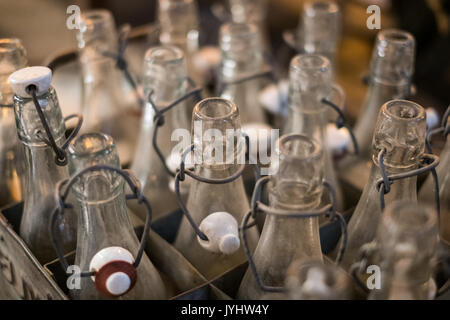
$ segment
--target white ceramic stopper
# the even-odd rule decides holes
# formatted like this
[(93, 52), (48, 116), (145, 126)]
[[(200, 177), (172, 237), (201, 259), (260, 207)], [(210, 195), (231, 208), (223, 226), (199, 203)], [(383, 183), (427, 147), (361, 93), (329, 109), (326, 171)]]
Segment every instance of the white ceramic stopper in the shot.
[(274, 84), (270, 84), (261, 91), (258, 98), (259, 103), (268, 111), (273, 114), (281, 114), (281, 106), (280, 101), (287, 101), (288, 91), (288, 87), (289, 85), (288, 80), (284, 79), (279, 82), (278, 86)]
[(231, 255), (239, 249), (240, 243), (237, 220), (232, 215), (226, 212), (215, 212), (205, 217), (198, 228), (208, 237), (208, 242), (196, 237), (202, 247), (209, 251), (222, 254)]
[(435, 128), (439, 123), (440, 118), (439, 115), (435, 109), (430, 107), (431, 108), (426, 108), (426, 117), (427, 127), (430, 129)]
[(263, 156), (268, 156), (268, 150), (270, 150), (271, 142), (271, 132), (272, 128), (268, 125), (263, 123), (248, 123), (242, 125), (241, 128), (242, 132), (243, 132), (249, 136), (250, 144), (250, 155), (252, 159), (258, 159), (258, 153)]
[(351, 140), (350, 134), (348, 132), (345, 128), (342, 128), (338, 129), (335, 124), (327, 124), (326, 131), (328, 148), (334, 152), (335, 153), (340, 153), (344, 150), (345, 150)]
[[(90, 271), (94, 271), (98, 273), (104, 267), (110, 263), (119, 262), (124, 262), (131, 266), (134, 262), (134, 259), (131, 253), (127, 250), (121, 247), (108, 247), (101, 250), (95, 254), (90, 263)], [(101, 284), (102, 290), (106, 290), (106, 294), (114, 296), (119, 296), (127, 292), (134, 283), (132, 283), (131, 275), (129, 273), (129, 268), (122, 270), (118, 270), (105, 276), (104, 284)], [(96, 283), (96, 277), (92, 275), (92, 280)]]
[(36, 66), (32, 67), (27, 67), (14, 72), (9, 77), (9, 82), (12, 89), (16, 95), (22, 97), (29, 98), (32, 96), (28, 93), (27, 89), (30, 85), (34, 85), (37, 89), (37, 96), (41, 95), (45, 93), (49, 90), (51, 83), (52, 76), (52, 72), (49, 68), (41, 66)]

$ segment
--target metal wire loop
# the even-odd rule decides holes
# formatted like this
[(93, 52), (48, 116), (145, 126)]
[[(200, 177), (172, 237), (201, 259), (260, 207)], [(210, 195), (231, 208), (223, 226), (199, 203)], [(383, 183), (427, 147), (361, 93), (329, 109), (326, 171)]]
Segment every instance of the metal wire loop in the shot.
[(394, 181), (408, 178), (413, 177), (428, 171), (432, 171), (433, 178), (435, 183), (436, 209), (439, 217), (440, 213), (439, 184), (437, 174), (435, 169), (439, 163), (439, 157), (435, 155), (431, 154), (423, 154), (421, 158), (419, 168), (411, 170), (406, 172), (388, 175), (384, 162), (384, 156), (386, 152), (385, 147), (378, 153), (378, 161), (382, 177), (376, 181), (376, 187), (380, 194), (380, 199), (381, 209), (384, 210), (385, 206), (385, 202), (384, 195), (390, 192), (390, 188)]
[(250, 268), (261, 290), (268, 292), (282, 292), (286, 290), (284, 287), (270, 286), (265, 285), (259, 275), (248, 244), (246, 230), (255, 225), (256, 222), (248, 223), (251, 216), (254, 220), (257, 211), (263, 211), (268, 215), (273, 215), (288, 218), (304, 218), (317, 217), (324, 215), (333, 220), (338, 219), (340, 223), (343, 238), (335, 263), (339, 264), (343, 257), (347, 243), (347, 226), (345, 220), (341, 214), (336, 211), (337, 204), (336, 201), (336, 194), (332, 186), (325, 180), (323, 184), (330, 194), (331, 204), (328, 204), (321, 208), (316, 210), (306, 211), (293, 211), (273, 208), (264, 204), (260, 200), (261, 188), (270, 181), (269, 175), (261, 178), (256, 182), (251, 201), (250, 211), (243, 218), (240, 228), (240, 232), (243, 242), (245, 252), (247, 256)]
[(55, 163), (59, 166), (63, 166), (67, 165), (67, 158), (65, 150), (78, 133), (81, 127), (83, 120), (82, 114), (73, 114), (66, 117), (63, 121), (67, 121), (73, 118), (78, 118), (77, 124), (75, 128), (71, 134), (63, 144), (61, 148), (58, 146), (52, 134), (51, 129), (46, 119), (39, 102), (37, 95), (37, 89), (35, 85), (31, 85), (27, 87), (28, 94), (31, 94), (33, 102), (41, 122), (44, 128), (46, 137), (38, 132), (38, 137), (43, 140), (46, 144), (52, 148), (55, 153)]
[(152, 99), (154, 92), (151, 90), (148, 96), (148, 101), (152, 107), (155, 112), (152, 142), (152, 145), (161, 162), (163, 166), (166, 171), (170, 176), (175, 177), (175, 172), (173, 172), (167, 167), (166, 160), (159, 147), (157, 143), (157, 139), (159, 127), (163, 126), (165, 122), (164, 115), (165, 113), (194, 95), (196, 102), (201, 101), (201, 94), (202, 88), (196, 87), (195, 82), (190, 78), (186, 78), (186, 80), (193, 89), (188, 92), (165, 107), (161, 108), (158, 108)]
[(118, 40), (118, 47), (117, 52), (110, 52), (106, 51), (102, 52), (103, 56), (113, 58), (116, 62), (116, 67), (122, 71), (127, 81), (131, 86), (134, 90), (139, 101), (140, 105), (143, 105), (143, 99), (140, 95), (138, 90), (138, 86), (136, 82), (130, 72), (128, 67), (128, 63), (124, 56), (126, 47), (128, 43), (129, 35), (131, 30), (131, 26), (129, 24), (125, 24), (120, 28)]
[(351, 138), (354, 149), (354, 152), (357, 156), (359, 153), (359, 149), (357, 141), (352, 129), (347, 120), (342, 110), (335, 104), (331, 101), (326, 98), (322, 98), (321, 102), (327, 106), (331, 107), (334, 111), (338, 113), (338, 117), (336, 121), (336, 125), (338, 129), (339, 129), (344, 127), (349, 133)]
[[(184, 150), (181, 156), (180, 166), (175, 175), (175, 190), (177, 201), (183, 213), (186, 217), (197, 235), (204, 241), (208, 241), (207, 236), (201, 231), (189, 212), (182, 199), (180, 192), (180, 181), (185, 181), (185, 174), (196, 180), (202, 182), (212, 184), (224, 184), (229, 183), (241, 177), (243, 172), (245, 168), (245, 164), (240, 165), (240, 166), (234, 174), (226, 178), (219, 179), (205, 178), (197, 175), (190, 169), (186, 170), (185, 165), (185, 161), (188, 154), (195, 150), (195, 144), (191, 144), (189, 147)], [(244, 134), (246, 145), (246, 160), (248, 160), (249, 141), (249, 137)], [(254, 170), (255, 174), (255, 177), (259, 177), (259, 173), (258, 166), (255, 164), (256, 169)]]
[[(56, 187), (56, 196), (58, 205), (52, 213), (50, 229), (50, 233), (52, 238), (52, 242), (62, 267), (66, 271), (69, 266), (64, 254), (61, 237), (58, 226), (58, 219), (62, 218), (64, 214), (64, 209), (71, 207), (73, 206), (65, 202), (74, 183), (82, 176), (87, 173), (106, 170), (119, 174), (127, 183), (133, 193), (125, 195), (127, 200), (133, 199), (137, 199), (139, 203), (144, 205), (146, 207), (148, 214), (145, 224), (143, 234), (141, 238), (140, 245), (133, 265), (136, 269), (139, 265), (143, 255), (145, 247), (148, 241), (152, 219), (152, 210), (149, 202), (143, 194), (139, 183), (135, 183), (139, 180), (129, 171), (124, 170), (106, 165), (93, 165), (95, 166), (88, 167), (80, 171), (66, 180), (59, 181)], [(85, 271), (80, 273), (81, 278), (82, 277), (94, 276), (95, 272)]]

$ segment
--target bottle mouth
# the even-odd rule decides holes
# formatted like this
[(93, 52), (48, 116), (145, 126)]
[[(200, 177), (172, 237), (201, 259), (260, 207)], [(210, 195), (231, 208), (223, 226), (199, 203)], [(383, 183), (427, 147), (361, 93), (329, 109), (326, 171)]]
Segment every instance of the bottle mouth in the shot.
[(227, 118), (238, 115), (238, 110), (236, 105), (231, 101), (226, 99), (220, 98), (216, 98), (207, 98), (203, 100), (196, 104), (194, 111), (195, 115), (197, 115), (199, 119), (215, 120), (219, 120)]
[(330, 69), (330, 63), (329, 59), (321, 55), (315, 54), (302, 54), (295, 56), (291, 63), (292, 68), (297, 71), (320, 71), (325, 72)]
[[(5, 66), (2, 61), (0, 69), (0, 74), (8, 75), (16, 70), (25, 66), (27, 62), (26, 55), (26, 51), (22, 44), (20, 40), (16, 38), (4, 38), (0, 40), (0, 54), (2, 58), (0, 60), (5, 60)], [(12, 67), (8, 67), (8, 63), (14, 66)]]
[(385, 103), (382, 107), (382, 112), (388, 117), (395, 120), (406, 121), (410, 121), (415, 120), (420, 121), (425, 119), (426, 114), (424, 108), (418, 104), (411, 101), (405, 100), (392, 100)]
[(89, 27), (98, 26), (107, 23), (113, 22), (113, 18), (111, 12), (107, 10), (103, 9), (94, 9), (96, 10), (91, 10), (83, 12), (81, 16), (83, 22)]
[(307, 2), (304, 7), (305, 14), (310, 17), (314, 17), (320, 15), (331, 14), (335, 14), (339, 12), (339, 8), (337, 4), (333, 2), (319, 1), (313, 1), (311, 2)]
[(285, 157), (294, 158), (300, 160), (312, 159), (311, 160), (320, 158), (322, 153), (322, 149), (319, 143), (315, 140), (306, 136), (298, 134), (288, 134), (290, 135), (285, 135), (279, 138), (276, 149), (279, 154)]
[(88, 156), (90, 157), (102, 154), (108, 154), (112, 153), (115, 147), (112, 137), (108, 135), (101, 133), (85, 133), (77, 137), (69, 146), (67, 150), (69, 155), (77, 157), (84, 157)]
[(174, 46), (159, 46), (150, 49), (146, 52), (145, 57), (145, 62), (152, 64), (156, 63), (157, 64), (171, 64), (182, 63), (184, 55), (182, 50)]
[(413, 45), (415, 41), (413, 36), (408, 32), (402, 30), (396, 29), (387, 29), (379, 32), (377, 36), (377, 40), (382, 43), (392, 43), (398, 45)]
[(250, 41), (254, 39), (258, 39), (259, 35), (257, 27), (253, 24), (245, 23), (232, 22), (226, 24), (221, 27), (220, 32), (220, 42), (222, 46), (226, 44), (233, 43)]

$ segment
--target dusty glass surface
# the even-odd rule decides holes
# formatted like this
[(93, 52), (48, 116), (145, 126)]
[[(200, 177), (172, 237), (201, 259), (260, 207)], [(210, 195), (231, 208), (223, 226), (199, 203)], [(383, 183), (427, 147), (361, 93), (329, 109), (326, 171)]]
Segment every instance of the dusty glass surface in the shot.
[[(173, 188), (169, 187), (173, 180), (163, 166), (152, 145), (155, 113), (153, 108), (147, 100), (136, 150), (131, 168), (141, 182), (144, 194), (151, 202), (153, 213), (153, 218), (156, 219), (177, 209), (178, 205)], [(144, 63), (145, 67), (143, 83), (144, 93), (146, 97), (152, 92), (152, 99), (158, 109), (162, 109), (181, 97), (187, 92), (187, 75), (183, 52), (178, 48), (171, 46), (162, 46), (149, 49), (146, 53)], [(178, 140), (172, 141), (172, 133), (177, 129), (188, 129), (189, 125), (186, 113), (187, 102), (185, 100), (164, 114), (164, 125), (158, 129), (157, 141), (158, 146), (165, 157), (169, 158)], [(132, 201), (129, 205), (136, 214), (145, 219), (147, 215), (145, 208)]]
[[(376, 123), (372, 146), (372, 154), (373, 162), (371, 168), (369, 180), (364, 189), (360, 199), (348, 225), (348, 240), (345, 254), (341, 265), (348, 270), (351, 264), (359, 260), (359, 250), (362, 245), (374, 239), (376, 230), (381, 218), (380, 196), (376, 184), (377, 180), (381, 178), (381, 174), (377, 157), (381, 150), (385, 148), (384, 163), (388, 175), (412, 170), (417, 168), (424, 152), (426, 129), (425, 111), (421, 106), (413, 102), (404, 100), (393, 100), (385, 103), (382, 107)], [(417, 177), (413, 177), (395, 181), (391, 186), (390, 192), (385, 195), (386, 206), (396, 200), (408, 200), (412, 203), (417, 203)]]
[[(78, 238), (75, 263), (83, 271), (89, 270), (90, 262), (95, 254), (106, 247), (117, 246), (127, 249), (135, 258), (139, 248), (139, 243), (128, 216), (125, 202), (124, 181), (122, 177), (116, 173), (104, 170), (87, 173), (78, 178), (71, 190), (75, 200), (75, 206), (78, 217)], [(105, 134), (97, 133), (88, 133), (79, 136), (71, 143), (68, 149), (70, 172), (74, 174), (93, 165), (105, 165), (120, 168), (120, 163), (116, 148), (111, 137)], [(145, 253), (137, 269), (137, 281), (133, 289), (119, 299), (167, 299), (165, 287), (159, 273)], [(72, 297), (76, 299), (106, 299), (107, 297), (100, 294), (97, 290), (94, 283), (90, 277), (82, 277), (81, 282), (81, 289), (71, 291)]]
[(121, 160), (125, 163), (129, 163), (134, 152), (137, 138), (140, 118), (140, 106), (136, 94), (126, 80), (122, 72), (116, 66), (116, 60), (109, 56), (105, 56), (105, 53), (112, 54), (117, 54), (118, 44), (118, 37), (116, 32), (114, 20), (110, 12), (106, 10), (90, 10), (82, 13), (80, 31), (78, 35), (79, 55), (83, 76), (82, 99), (82, 107), (84, 118), (82, 132), (90, 132), (97, 131), (111, 135), (115, 140)]
[[(202, 155), (201, 162), (195, 164), (195, 173), (201, 177), (221, 179), (228, 177), (236, 173), (240, 166), (236, 160), (242, 158), (245, 147), (241, 137), (239, 111), (235, 104), (228, 100), (220, 98), (208, 98), (198, 103), (194, 109), (193, 120), (193, 142), (196, 147), (196, 151)], [(194, 220), (198, 224), (211, 213), (223, 211), (230, 213), (239, 224), (249, 209), (249, 203), (244, 188), (242, 177), (231, 182), (223, 184), (210, 184), (194, 180), (192, 181), (187, 203), (187, 207)], [(236, 266), (245, 262), (247, 258), (241, 245), (239, 249), (231, 255), (209, 252), (198, 243), (197, 236), (186, 218), (184, 216), (175, 243), (175, 247), (180, 250), (187, 259), (207, 278), (211, 279)], [(216, 158), (210, 151), (216, 142), (205, 139), (203, 135), (208, 129), (214, 129), (221, 133), (223, 140), (222, 148), (232, 148), (233, 152), (223, 151), (223, 157)], [(254, 249), (258, 241), (258, 233), (255, 227), (248, 231), (250, 248)], [(226, 130), (234, 129), (234, 135), (228, 140)], [(225, 154), (230, 154), (232, 161), (227, 161)], [(200, 127), (195, 129), (196, 123)]]
[[(328, 120), (327, 107), (321, 102), (322, 98), (328, 98), (332, 93), (332, 74), (330, 62), (326, 57), (314, 54), (301, 54), (293, 58), (290, 65), (289, 88), (288, 104), (289, 106), (289, 114), (284, 129), (284, 134), (291, 133), (299, 133), (315, 139), (321, 144), (324, 154), (324, 177), (332, 186), (336, 191), (339, 211), (344, 208), (342, 192), (339, 184), (337, 180), (331, 153), (327, 146), (326, 133), (326, 128)], [(329, 203), (328, 195), (324, 195), (323, 203)]]
[(21, 201), (24, 187), (24, 162), (23, 146), (18, 140), (14, 117), (13, 98), (13, 93), (9, 85), (8, 80), (9, 75), (15, 71), (26, 66), (27, 61), (26, 52), (19, 39), (0, 39), (0, 207), (16, 202)]
[(409, 33), (401, 30), (391, 29), (383, 30), (378, 33), (372, 55), (370, 70), (369, 87), (357, 121), (354, 130), (359, 147), (359, 157), (369, 160), (371, 159), (371, 144), (372, 138), (375, 128), (375, 121), (382, 105), (388, 101), (394, 99), (403, 99), (407, 98), (414, 70), (415, 48), (415, 38)]
[(431, 207), (419, 206), (409, 201), (398, 201), (386, 208), (377, 233), (376, 240), (378, 247), (375, 259), (381, 270), (381, 288), (372, 290), (368, 299), (413, 300), (421, 300), (432, 299), (435, 286), (433, 282), (433, 261), (436, 251), (438, 235), (437, 213)]
[[(317, 142), (303, 135), (294, 134), (282, 136), (278, 142), (280, 161), (277, 173), (271, 176), (269, 188), (269, 198), (270, 206), (277, 209), (290, 210), (294, 212), (305, 211), (315, 209), (320, 206), (323, 188), (322, 181), (324, 172), (323, 161), (323, 155), (321, 147)], [(319, 232), (319, 217), (292, 218), (273, 215), (267, 215), (258, 245), (253, 256), (258, 273), (265, 285), (274, 286), (283, 286), (287, 270), (291, 263), (296, 260), (315, 259), (322, 260), (322, 256)], [(250, 268), (249, 267), (242, 281), (238, 293), (238, 299), (260, 299), (265, 293), (259, 286)]]
[[(24, 202), (24, 208), (20, 228), (20, 235), (33, 253), (41, 263), (46, 263), (56, 258), (56, 253), (52, 244), (49, 228), (51, 215), (57, 204), (55, 196), (56, 183), (69, 177), (67, 166), (58, 166), (55, 162), (55, 152), (41, 139), (41, 134), (45, 134), (44, 128), (31, 98), (24, 98), (14, 95), (14, 107), (18, 136), (24, 146), (26, 166)], [(45, 117), (56, 143), (60, 148), (65, 140), (65, 125), (55, 90), (51, 87), (49, 91), (37, 97)], [(69, 213), (59, 222), (65, 251), (70, 252), (75, 248), (76, 238), (76, 222), (73, 218), (73, 214)]]

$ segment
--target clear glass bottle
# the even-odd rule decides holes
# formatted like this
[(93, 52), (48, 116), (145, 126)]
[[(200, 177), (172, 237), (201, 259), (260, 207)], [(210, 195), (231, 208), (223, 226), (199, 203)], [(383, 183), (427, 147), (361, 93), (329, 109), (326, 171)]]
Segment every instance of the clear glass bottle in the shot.
[(319, 260), (295, 260), (290, 266), (287, 271), (285, 285), (287, 289), (287, 298), (291, 300), (344, 300), (351, 299), (353, 295), (351, 279), (342, 269), (335, 265), (328, 265)]
[[(360, 258), (360, 247), (374, 239), (376, 230), (381, 218), (381, 210), (380, 197), (377, 187), (377, 181), (382, 177), (377, 156), (381, 150), (386, 149), (384, 160), (385, 169), (388, 175), (406, 172), (418, 168), (425, 147), (426, 125), (426, 115), (424, 109), (419, 105), (413, 102), (405, 100), (393, 100), (383, 104), (376, 122), (372, 145), (372, 163), (369, 180), (364, 189), (360, 199), (348, 224), (348, 238), (346, 250), (341, 264), (346, 270)], [(396, 180), (391, 186), (390, 192), (385, 195), (386, 206), (395, 200), (405, 199), (413, 203), (417, 203), (417, 177), (412, 177), (404, 179)]]
[[(321, 144), (324, 155), (324, 177), (332, 186), (336, 192), (338, 208), (340, 210), (344, 209), (343, 197), (341, 189), (339, 185), (333, 165), (331, 152), (327, 146), (326, 133), (328, 107), (321, 102), (321, 99), (329, 97), (333, 91), (331, 64), (327, 58), (319, 55), (311, 54), (301, 54), (293, 58), (290, 65), (288, 105), (289, 105), (289, 113), (284, 130), (284, 134), (293, 133), (299, 133), (315, 139)], [(323, 203), (329, 203), (329, 199), (324, 198)]]
[[(52, 244), (49, 228), (51, 216), (57, 205), (55, 194), (56, 184), (60, 181), (69, 178), (68, 166), (60, 166), (55, 163), (55, 154), (52, 148), (42, 140), (41, 134), (45, 134), (44, 128), (37, 112), (32, 98), (28, 95), (21, 93), (20, 88), (24, 82), (34, 83), (34, 81), (38, 82), (42, 74), (47, 80), (50, 85), (51, 73), (50, 69), (43, 67), (30, 67), (16, 71), (9, 77), (9, 81), (15, 93), (14, 98), (14, 109), (18, 136), (24, 147), (26, 165), (24, 203), (24, 207), (20, 227), (20, 234), (22, 238), (42, 265), (56, 258), (56, 254)], [(60, 148), (64, 142), (66, 129), (56, 93), (53, 88), (42, 85), (36, 95), (56, 143)], [(59, 223), (65, 228), (62, 236), (65, 253), (72, 251), (75, 247), (76, 241), (76, 223), (69, 212)]]
[[(210, 98), (200, 101), (194, 108), (192, 129), (193, 137), (193, 142), (196, 147), (196, 152), (203, 156), (199, 161), (196, 156), (194, 173), (202, 177), (214, 179), (223, 179), (231, 176), (239, 169), (245, 147), (241, 138), (240, 118), (238, 109), (234, 103), (228, 100), (220, 98)], [(198, 224), (211, 213), (224, 211), (230, 213), (239, 224), (249, 209), (249, 203), (244, 188), (242, 177), (231, 182), (223, 184), (211, 184), (192, 180), (187, 203), (187, 207), (194, 220)], [(211, 279), (245, 262), (247, 258), (242, 246), (234, 253), (229, 255), (207, 251), (197, 242), (197, 236), (186, 218), (184, 216), (174, 245), (207, 279)], [(222, 146), (235, 150), (232, 159), (218, 159), (211, 154), (211, 149), (218, 143), (207, 139), (208, 133), (220, 133), (225, 140), (227, 130), (233, 130), (236, 139), (227, 142), (233, 144)], [(250, 248), (254, 249), (258, 241), (258, 231), (253, 227), (248, 233)]]
[(113, 57), (105, 56), (106, 51), (109, 54), (117, 54), (118, 44), (118, 38), (113, 17), (108, 10), (89, 10), (82, 12), (78, 37), (79, 53), (79, 59), (81, 64), (83, 77), (82, 107), (84, 118), (82, 132), (89, 132), (96, 131), (109, 134), (115, 139), (121, 161), (129, 163), (134, 152), (137, 138), (140, 118), (140, 105), (136, 94), (126, 80), (121, 70), (116, 67), (116, 61)]
[(308, 1), (304, 3), (303, 10), (297, 33), (297, 42), (300, 50), (305, 53), (322, 55), (328, 58), (331, 63), (333, 71), (335, 68), (335, 64), (337, 47), (340, 37), (340, 10), (338, 4), (332, 1)]
[[(436, 169), (438, 177), (439, 185), (440, 207), (440, 237), (450, 245), (450, 140), (447, 135), (447, 139), (443, 149), (439, 155), (440, 163)], [(419, 202), (427, 204), (431, 206), (435, 206), (435, 194), (434, 181), (432, 175), (430, 174), (422, 186), (419, 193)]]
[(24, 186), (24, 160), (23, 147), (18, 139), (14, 116), (13, 99), (13, 92), (8, 82), (8, 78), (10, 74), (19, 69), (25, 67), (27, 63), (26, 52), (19, 39), (6, 39), (0, 39), (0, 207), (22, 200), (22, 193)]
[(399, 300), (425, 300), (434, 298), (436, 287), (433, 278), (433, 262), (436, 252), (438, 237), (437, 213), (431, 207), (419, 206), (409, 201), (397, 201), (386, 207), (377, 232), (376, 241), (378, 246), (376, 254), (377, 263), (381, 270), (381, 289), (372, 289), (368, 299)]
[(231, 14), (232, 21), (236, 23), (249, 23), (255, 25), (258, 29), (261, 36), (262, 46), (264, 52), (269, 52), (270, 47), (270, 43), (268, 37), (267, 31), (266, 20), (268, 9), (268, 0), (228, 0)]
[[(221, 27), (220, 32), (221, 64), (220, 81), (225, 82), (232, 82), (245, 77), (253, 75), (262, 71), (263, 65), (263, 49), (261, 43), (260, 35), (256, 26), (251, 24), (243, 23), (227, 23)], [(265, 118), (264, 111), (257, 99), (261, 85), (261, 78), (254, 79), (235, 84), (227, 85), (221, 94), (221, 97), (232, 101), (239, 106), (242, 124), (257, 123), (266, 123)]]
[(393, 99), (407, 99), (409, 94), (414, 69), (415, 47), (415, 38), (409, 33), (401, 30), (391, 29), (383, 30), (378, 33), (373, 51), (371, 62), (369, 84), (368, 90), (362, 107), (361, 112), (355, 125), (354, 131), (359, 147), (359, 157), (363, 159), (370, 160), (371, 156), (371, 143), (375, 126), (375, 122), (381, 106), (386, 102)]
[[(271, 207), (296, 212), (316, 209), (320, 207), (323, 188), (322, 182), (324, 173), (323, 156), (322, 149), (319, 143), (308, 137), (297, 134), (283, 136), (279, 139), (277, 149), (279, 156), (279, 164), (278, 171), (272, 176), (268, 186), (269, 202)], [(274, 215), (267, 215), (260, 239), (253, 257), (259, 276), (264, 284), (270, 286), (283, 286), (287, 270), (291, 263), (298, 259), (315, 259), (322, 260), (322, 255), (319, 232), (319, 217), (296, 218), (282, 217)], [(266, 293), (261, 290), (250, 268), (249, 267), (242, 281), (238, 293), (238, 299), (259, 299)]]
[[(75, 200), (74, 204), (78, 215), (78, 239), (75, 263), (83, 271), (89, 270), (90, 263), (95, 254), (102, 249), (113, 246), (118, 246), (128, 250), (135, 258), (139, 248), (139, 243), (128, 216), (125, 202), (124, 181), (120, 175), (107, 170), (88, 173), (83, 175), (76, 181), (71, 190)], [(78, 136), (68, 147), (69, 167), (72, 175), (92, 165), (105, 165), (120, 168), (120, 161), (112, 138), (106, 134), (98, 133), (88, 133)], [(120, 298), (122, 299), (163, 299), (167, 298), (164, 284), (158, 271), (146, 255), (144, 254), (137, 270), (137, 281), (133, 289)], [(97, 291), (94, 281), (88, 276), (81, 278), (80, 289), (70, 291), (75, 299), (103, 299), (108, 298)]]
[(163, 45), (173, 45), (183, 50), (185, 57), (187, 70), (190, 77), (200, 86), (204, 85), (203, 81), (199, 73), (196, 69), (194, 64), (193, 59), (199, 48), (199, 23), (196, 0), (159, 0), (158, 4), (158, 18), (161, 30), (160, 35), (160, 43)]
[[(165, 169), (152, 144), (153, 139), (154, 121), (155, 111), (147, 100), (142, 120), (140, 133), (137, 146), (137, 150), (132, 164), (131, 169), (141, 181), (144, 195), (150, 200), (153, 212), (153, 218), (156, 219), (177, 209), (178, 205), (174, 191), (168, 186), (172, 179)], [(144, 63), (145, 67), (143, 83), (144, 93), (146, 97), (152, 92), (152, 99), (157, 108), (161, 109), (183, 96), (187, 91), (187, 76), (184, 55), (179, 48), (172, 46), (161, 46), (149, 49), (146, 53)], [(161, 151), (166, 157), (170, 156), (177, 141), (172, 141), (171, 136), (175, 129), (188, 129), (189, 125), (186, 113), (186, 102), (182, 102), (164, 114), (164, 125), (158, 129), (157, 143)], [(147, 213), (144, 207), (139, 205), (135, 201), (128, 204), (136, 214), (145, 219)]]

